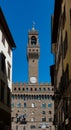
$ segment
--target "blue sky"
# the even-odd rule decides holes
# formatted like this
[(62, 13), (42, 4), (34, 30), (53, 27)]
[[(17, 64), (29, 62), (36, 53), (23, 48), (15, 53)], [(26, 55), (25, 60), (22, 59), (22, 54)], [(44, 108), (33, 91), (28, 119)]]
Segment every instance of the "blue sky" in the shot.
[(27, 51), (28, 35), (28, 30), (31, 30), (32, 26), (32, 22), (35, 21), (36, 25), (35, 26), (36, 30), (38, 30), (39, 34), (40, 52), (39, 65), (39, 77), (38, 81), (43, 83), (48, 82), (48, 84), (51, 80), (50, 79), (50, 65), (52, 65), (54, 60), (53, 56), (51, 53), (51, 15), (53, 15), (54, 7), (54, 0), (0, 0), (0, 6), (1, 6), (7, 22), (14, 40), (16, 45), (16, 49), (14, 50), (13, 51), (13, 82), (28, 82), (28, 64), (26, 54), (27, 54), (26, 49)]

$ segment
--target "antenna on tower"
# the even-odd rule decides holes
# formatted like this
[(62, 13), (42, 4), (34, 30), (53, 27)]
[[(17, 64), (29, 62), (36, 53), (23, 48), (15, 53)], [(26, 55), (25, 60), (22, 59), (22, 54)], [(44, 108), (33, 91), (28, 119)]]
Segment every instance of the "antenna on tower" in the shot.
[(32, 24), (33, 22), (32, 29), (33, 30), (35, 30), (35, 24), (36, 24), (33, 20)]

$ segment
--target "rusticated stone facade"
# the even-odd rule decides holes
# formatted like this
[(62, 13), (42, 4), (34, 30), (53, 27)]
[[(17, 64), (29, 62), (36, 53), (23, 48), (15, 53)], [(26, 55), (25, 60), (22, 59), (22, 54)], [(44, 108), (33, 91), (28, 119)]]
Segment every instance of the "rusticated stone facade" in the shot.
[[(53, 99), (54, 91), (52, 86), (50, 85), (52, 84), (34, 84), (36, 85), (29, 84), (19, 83), (21, 84), (17, 83), (13, 83), (12, 98), (12, 129), (14, 130), (24, 130), (24, 126), (25, 126), (25, 130), (38, 129), (36, 130), (45, 129), (49, 128), (48, 129), (50, 130), (50, 126), (51, 128), (51, 130), (55, 130), (54, 129), (53, 123), (54, 111), (54, 103)], [(24, 116), (26, 120), (26, 124), (22, 124), (22, 120), (17, 118), (21, 116), (22, 115)], [(18, 129), (17, 128), (18, 126)]]

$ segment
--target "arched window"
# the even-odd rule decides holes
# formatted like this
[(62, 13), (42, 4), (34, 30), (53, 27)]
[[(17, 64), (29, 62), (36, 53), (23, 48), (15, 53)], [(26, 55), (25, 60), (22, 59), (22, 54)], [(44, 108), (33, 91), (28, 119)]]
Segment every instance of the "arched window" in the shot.
[(46, 108), (46, 103), (42, 103), (42, 108)]
[(17, 99), (17, 95), (16, 94), (14, 95), (15, 99)]
[(52, 107), (52, 103), (48, 103), (48, 108), (51, 108)]
[(47, 95), (48, 97), (49, 100), (49, 95)]
[(17, 108), (20, 108), (21, 107), (21, 103), (19, 101), (17, 104)]
[(28, 99), (28, 95), (26, 95), (26, 99)]
[(24, 101), (26, 98), (26, 96), (24, 94), (23, 97)]
[(11, 103), (11, 108), (14, 108), (14, 103)]
[(14, 95), (13, 95), (11, 97), (14, 101)]
[(27, 106), (26, 102), (24, 102), (24, 108), (28, 107)]
[(29, 94), (28, 99), (31, 99), (31, 95), (30, 96)]
[(32, 107), (34, 108), (35, 107), (35, 103), (32, 103)]
[(45, 95), (45, 99), (47, 99), (47, 95)]
[(34, 122), (35, 120), (35, 118), (31, 118), (31, 121)]
[(39, 95), (38, 97), (39, 101), (41, 99), (41, 95)]
[(52, 95), (50, 95), (50, 99), (52, 99)]
[(20, 99), (20, 95), (18, 95), (18, 99)]
[(36, 95), (34, 95), (34, 99), (36, 99)]
[(37, 37), (33, 36), (31, 38), (31, 43), (32, 45), (36, 45), (36, 38)]
[(21, 99), (23, 99), (23, 95), (21, 95)]
[(44, 95), (42, 95), (42, 99), (44, 99)]

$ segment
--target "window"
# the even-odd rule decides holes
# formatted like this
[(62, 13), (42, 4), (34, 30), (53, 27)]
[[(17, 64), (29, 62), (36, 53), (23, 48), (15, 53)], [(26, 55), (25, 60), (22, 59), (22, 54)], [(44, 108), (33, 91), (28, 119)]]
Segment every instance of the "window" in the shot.
[(28, 91), (28, 88), (26, 88), (26, 91)]
[(38, 52), (38, 49), (35, 50)]
[(1, 55), (1, 69), (4, 73), (5, 71), (6, 68), (5, 67), (5, 57), (3, 53)]
[(16, 130), (18, 130), (18, 126), (16, 126)]
[(9, 44), (8, 47), (8, 54), (11, 55), (11, 50)]
[(51, 96), (50, 94), (49, 99), (52, 99), (52, 95)]
[(42, 122), (45, 122), (46, 121), (46, 117), (43, 117), (42, 120)]
[(23, 130), (25, 130), (25, 126), (24, 125)]
[(45, 97), (46, 96), (42, 95), (42, 99), (45, 99)]
[(23, 95), (21, 95), (21, 99), (23, 99)]
[(20, 91), (20, 88), (17, 89)]
[(63, 29), (64, 29), (66, 18), (66, 14), (65, 5), (64, 7), (63, 18)]
[[(68, 100), (66, 100), (64, 106), (65, 104), (65, 111), (67, 114), (68, 111)], [(68, 115), (66, 114), (65, 114), (66, 117)]]
[(39, 88), (39, 91), (41, 91), (41, 88)]
[(5, 84), (1, 79), (1, 102), (5, 103), (4, 102), (4, 90)]
[(30, 88), (31, 91), (34, 89)]
[(67, 63), (66, 68), (66, 83), (68, 86), (69, 78), (69, 65)]
[(37, 99), (37, 97), (38, 96), (34, 95), (34, 99)]
[(23, 92), (25, 90), (23, 87)]
[(7, 88), (7, 105), (10, 106), (10, 101), (11, 103), (10, 96), (10, 90), (8, 86)]
[(50, 88), (48, 88), (48, 91), (50, 91)]
[(35, 60), (32, 60), (33, 63)]
[(70, 10), (70, 27), (71, 25), (71, 8)]
[(65, 86), (67, 86), (69, 82), (69, 65), (67, 63), (66, 67), (66, 71), (65, 69), (64, 76)]
[(18, 95), (18, 99), (22, 98), (20, 97), (22, 96)]
[(31, 49), (28, 50), (31, 51)]
[(3, 33), (2, 34), (2, 40), (4, 46), (5, 44), (5, 37)]
[(34, 112), (31, 113), (34, 114)]
[(14, 101), (14, 95), (13, 95), (11, 97)]
[(31, 127), (30, 125), (31, 129), (35, 129), (36, 128), (35, 125), (31, 125)]
[(43, 88), (44, 91), (46, 91), (46, 88)]
[(15, 94), (14, 97), (16, 100), (18, 96)]
[(14, 103), (11, 103), (11, 108), (14, 108)]
[(28, 107), (27, 106), (26, 102), (24, 102), (24, 108)]
[(35, 51), (34, 48), (33, 51)]
[(49, 122), (52, 122), (52, 118), (49, 118)]
[(49, 111), (49, 115), (50, 114), (53, 112)]
[(47, 95), (44, 95), (44, 99), (47, 99)]
[(31, 121), (34, 122), (35, 120), (35, 118), (31, 118)]
[(16, 90), (16, 88), (13, 89)]
[(32, 107), (34, 108), (35, 107), (35, 103), (32, 103)]
[(40, 96), (39, 94), (38, 99), (41, 100), (41, 95)]
[(46, 108), (46, 103), (42, 103), (42, 108)]
[(65, 58), (68, 46), (68, 39), (67, 32), (66, 30), (65, 37), (63, 44), (63, 58)]
[(28, 95), (28, 99), (31, 99), (31, 95)]
[(21, 103), (17, 103), (17, 108), (20, 108), (21, 107)]
[(14, 117), (11, 117), (11, 121), (13, 122), (14, 121)]
[(35, 88), (35, 91), (37, 91), (37, 88)]
[(68, 46), (68, 39), (67, 30), (65, 33), (65, 53), (66, 53)]
[(32, 45), (36, 45), (36, 38), (37, 37), (33, 36), (31, 38), (31, 43)]
[(46, 114), (45, 110), (44, 112), (43, 110), (42, 114)]
[(51, 108), (52, 106), (52, 104), (50, 102), (48, 105), (48, 108)]
[(52, 91), (54, 91), (54, 88), (52, 88)]
[(49, 95), (47, 95), (48, 101), (49, 99)]
[(10, 71), (11, 67), (8, 61), (8, 78), (10, 81)]

